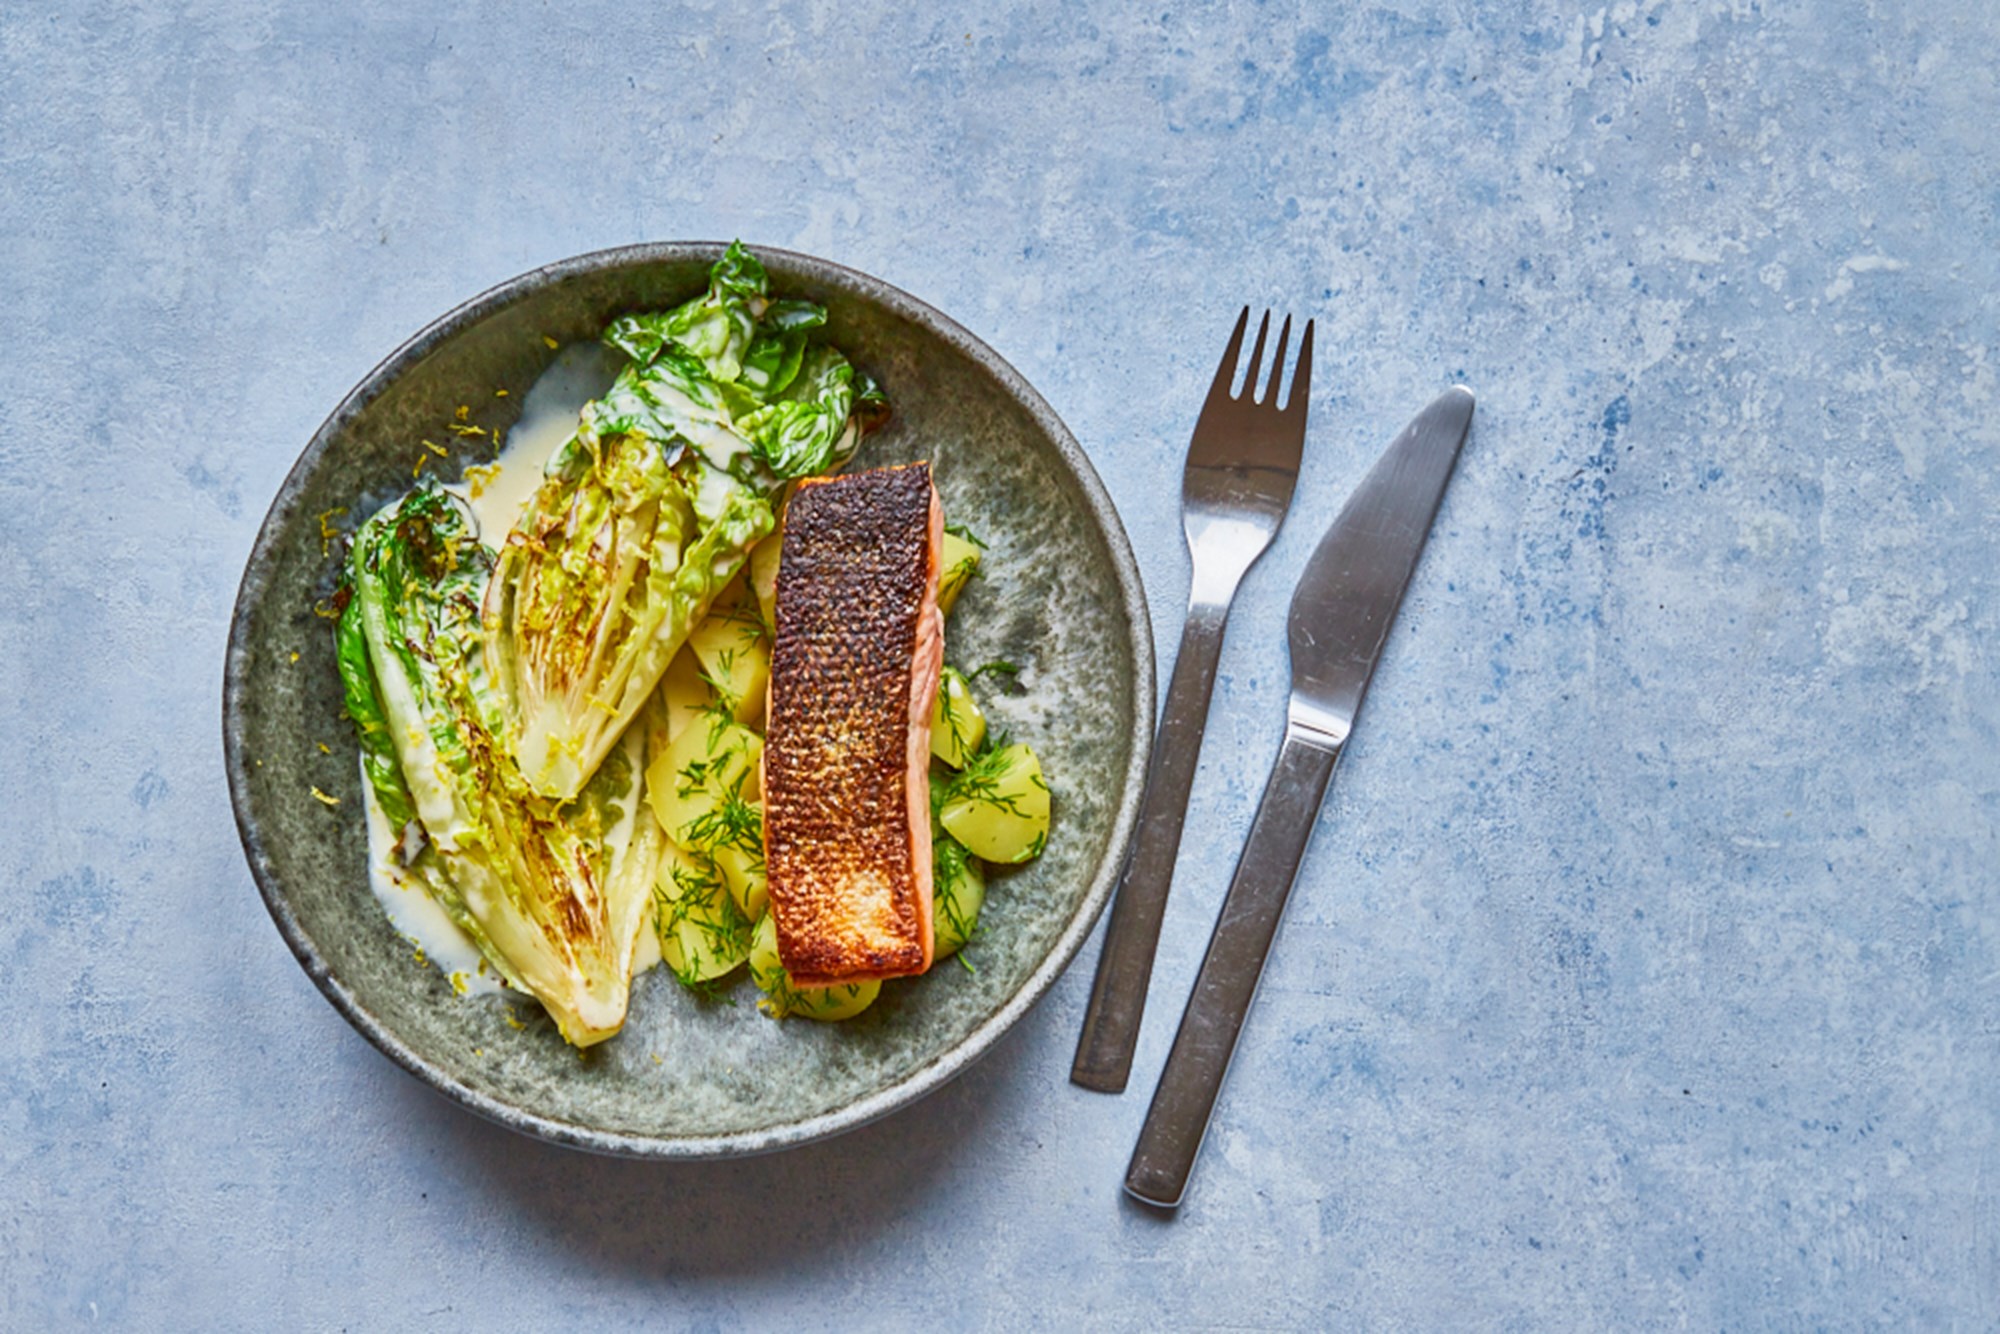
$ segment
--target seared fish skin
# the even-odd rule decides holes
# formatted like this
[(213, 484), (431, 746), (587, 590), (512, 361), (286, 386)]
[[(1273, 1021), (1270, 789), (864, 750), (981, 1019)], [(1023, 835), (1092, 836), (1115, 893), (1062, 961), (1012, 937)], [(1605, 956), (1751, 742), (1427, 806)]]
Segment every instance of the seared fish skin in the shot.
[(819, 986), (924, 973), (933, 959), (932, 857), (929, 800), (929, 723), (943, 655), (942, 617), (937, 605), (943, 520), (927, 463), (802, 481), (786, 509), (775, 597), (775, 625), (763, 770), (767, 877), (781, 960), (797, 985)]

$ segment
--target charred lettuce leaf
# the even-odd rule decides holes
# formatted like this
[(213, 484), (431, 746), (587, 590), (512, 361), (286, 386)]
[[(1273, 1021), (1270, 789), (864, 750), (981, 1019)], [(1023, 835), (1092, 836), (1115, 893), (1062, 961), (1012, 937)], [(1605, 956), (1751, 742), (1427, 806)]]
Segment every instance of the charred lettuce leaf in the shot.
[(870, 381), (862, 384), (867, 410), (858, 407), (855, 371), (839, 351), (809, 338), (826, 323), (825, 307), (804, 300), (770, 300), (763, 266), (738, 243), (714, 266), (708, 291), (673, 311), (628, 315), (608, 327), (604, 341), (631, 358), (607, 393), (584, 408), (575, 436), (553, 457), (540, 488), (502, 546), (485, 607), (485, 646), (502, 706), (501, 731), (527, 782), (546, 797), (574, 798), (616, 744), (714, 599), (776, 523), (775, 506), (790, 481), (843, 467), (868, 424), (880, 422), (886, 405)]
[(347, 572), (351, 598), (337, 636), (347, 708), (362, 739), (364, 771), (388, 818), (404, 831), (403, 847), (418, 847), (408, 865), (511, 985), (539, 999), (569, 1042), (585, 1047), (612, 1035), (624, 1023), (634, 947), (643, 926), (659, 839), (657, 825), (636, 799), (643, 754), (603, 766), (602, 778), (578, 802), (564, 808), (528, 787), (491, 730), (500, 712), (483, 664), (478, 615), (494, 556), (474, 539), (469, 519), (452, 496), (426, 484), (372, 517), (355, 536)]

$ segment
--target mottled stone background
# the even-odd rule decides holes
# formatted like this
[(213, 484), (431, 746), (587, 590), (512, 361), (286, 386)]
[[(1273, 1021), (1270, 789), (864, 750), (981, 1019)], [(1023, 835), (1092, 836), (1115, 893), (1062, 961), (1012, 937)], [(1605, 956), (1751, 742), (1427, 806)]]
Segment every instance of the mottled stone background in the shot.
[[(20, 3), (0, 13), (0, 574), (0, 876), (0, 1327), (228, 1328), (889, 1327), (1991, 1326), (2000, 1320), (2000, 884), (1996, 884), (2000, 279), (1999, 11), (1987, 3), (1462, 3), (1138, 8), (1056, 3), (935, 20), (913, 5), (144, 4)], [(219, 765), (219, 673), (233, 588), (263, 508), (308, 433), (362, 371), (446, 306), (533, 264), (616, 242), (740, 235), (863, 267), (941, 306), (1015, 362), (1086, 442), (1132, 530), (1169, 657), (1185, 591), (1175, 480), (1197, 398), (1238, 304), (1273, 304), (1322, 321), (1312, 437), (1293, 517), (1238, 604), (1133, 1094), (1112, 1101), (1066, 1084), (1088, 961), (979, 1068), (929, 1102), (845, 1139), (771, 1159), (670, 1169), (583, 1158), (477, 1123), (392, 1068), (317, 996), (271, 929), (237, 850)], [(1186, 1210), (1170, 1223), (1121, 1203), (1117, 1181), (1278, 733), (1289, 578), (1359, 472), (1409, 412), (1454, 378), (1482, 396), (1474, 434), (1314, 845)]]

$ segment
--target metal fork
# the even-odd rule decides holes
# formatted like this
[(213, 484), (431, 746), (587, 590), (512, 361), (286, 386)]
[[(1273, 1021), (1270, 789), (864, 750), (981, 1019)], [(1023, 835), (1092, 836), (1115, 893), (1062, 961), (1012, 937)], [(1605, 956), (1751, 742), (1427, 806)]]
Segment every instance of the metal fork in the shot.
[(1150, 767), (1142, 812), (1114, 904), (1071, 1074), (1072, 1083), (1104, 1092), (1121, 1092), (1128, 1081), (1207, 716), (1229, 608), (1243, 577), (1272, 540), (1288, 508), (1300, 464), (1309, 400), (1314, 324), (1307, 321), (1289, 393), (1281, 408), (1277, 396), (1290, 337), (1291, 317), (1284, 320), (1262, 397), (1256, 394), (1271, 316), (1266, 311), (1243, 374), (1241, 393), (1231, 394), (1250, 312), (1246, 305), (1236, 323), (1193, 431), (1184, 473), (1182, 515), (1192, 566), (1190, 604)]

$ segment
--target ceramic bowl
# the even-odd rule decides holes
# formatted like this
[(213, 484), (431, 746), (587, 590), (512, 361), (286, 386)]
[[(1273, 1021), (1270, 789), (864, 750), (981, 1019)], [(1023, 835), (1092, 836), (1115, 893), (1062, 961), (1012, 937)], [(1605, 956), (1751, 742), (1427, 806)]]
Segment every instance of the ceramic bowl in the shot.
[(535, 270), (475, 298), (425, 328), (368, 375), (320, 427), (281, 487), (258, 536), (237, 597), (226, 664), (223, 725), (232, 802), (252, 874), (283, 937), (332, 1004), (394, 1062), (463, 1106), (523, 1132), (595, 1151), (658, 1158), (718, 1157), (780, 1149), (855, 1127), (939, 1087), (993, 1045), (1063, 972), (1110, 895), (1135, 817), (1155, 717), (1151, 636), (1139, 574), (1113, 506), (1077, 442), (1041, 397), (993, 351), (940, 312), (873, 277), (807, 256), (756, 247), (777, 292), (826, 303), (830, 338), (886, 387), (894, 421), (868, 440), (855, 467), (929, 458), (949, 521), (967, 523), (990, 545), (985, 565), (950, 620), (949, 659), (966, 666), (1003, 658), (1022, 667), (1019, 694), (989, 694), (991, 723), (1037, 748), (1053, 791), (1054, 824), (1045, 855), (1027, 868), (994, 874), (967, 968), (947, 959), (925, 977), (888, 984), (871, 1010), (850, 1023), (774, 1022), (757, 1012), (747, 980), (704, 1000), (659, 968), (638, 977), (625, 1030), (579, 1058), (532, 1001), (493, 995), (463, 997), (392, 928), (369, 885), (362, 795), (352, 736), (341, 709), (328, 608), (343, 551), (337, 534), (408, 487), (426, 440), (451, 447), (426, 463), (447, 479), (491, 456), (492, 436), (453, 433), (451, 424), (503, 432), (557, 345), (592, 339), (618, 314), (673, 305), (701, 289), (720, 245), (670, 243), (601, 251)]

